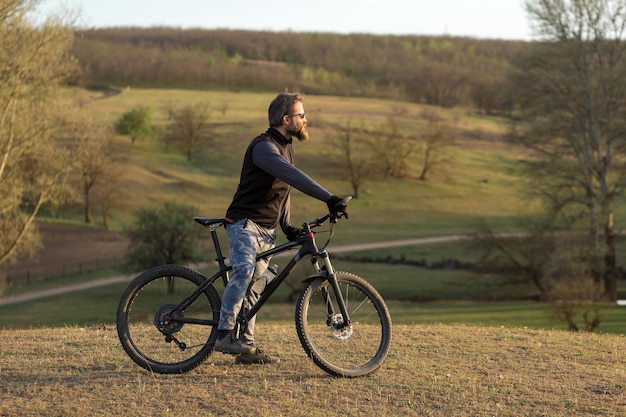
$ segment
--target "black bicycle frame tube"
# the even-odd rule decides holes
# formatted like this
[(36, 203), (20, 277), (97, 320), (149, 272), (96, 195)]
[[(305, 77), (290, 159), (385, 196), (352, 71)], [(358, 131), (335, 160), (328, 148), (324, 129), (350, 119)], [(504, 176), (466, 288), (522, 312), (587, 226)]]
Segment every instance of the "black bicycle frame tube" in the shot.
[[(312, 237), (304, 236), (296, 241), (289, 242), (261, 253), (256, 256), (257, 261), (288, 250), (298, 245), (302, 245), (300, 249), (287, 266), (281, 272), (278, 277), (271, 282), (277, 284), (268, 286), (269, 291), (264, 291), (263, 295), (255, 304), (255, 313), (260, 308), (282, 281), (286, 278), (303, 256), (309, 253), (315, 253), (317, 249)], [(219, 242), (216, 235), (215, 230), (212, 230), (215, 248), (220, 269), (197, 288), (176, 306), (171, 311), (183, 311), (196, 300), (199, 295), (210, 285), (216, 281), (222, 275), (225, 286), (228, 280), (226, 274), (232, 270), (232, 266), (225, 264), (223, 258)], [(175, 320), (184, 323), (189, 321), (184, 318)], [(213, 320), (207, 320), (205, 324), (209, 324)], [(254, 315), (249, 315), (250, 318)]]
[(211, 225), (209, 227), (216, 255), (215, 261), (217, 261), (219, 266), (219, 270), (209, 278), (182, 301), (179, 303), (173, 311), (180, 310), (184, 311), (192, 302), (196, 300), (199, 295), (210, 285), (217, 280), (218, 277), (222, 277), (224, 285), (226, 286), (228, 282), (228, 274), (232, 269), (232, 267), (226, 264), (221, 248), (216, 229), (222, 225)]
[(246, 311), (244, 318), (247, 321), (254, 317), (260, 309), (293, 270), (295, 267), (305, 255), (317, 253), (317, 247), (312, 234), (308, 234), (295, 241), (286, 243), (257, 255), (257, 261), (268, 257), (274, 254), (283, 252), (301, 244), (300, 249), (281, 271), (267, 286), (250, 310)]
[[(256, 256), (257, 261), (267, 258), (276, 254), (284, 252), (300, 245), (300, 249), (275, 278), (270, 282), (251, 309), (246, 312), (243, 318), (247, 321), (254, 317), (265, 303), (286, 278), (305, 255), (320, 255), (323, 259), (327, 269), (328, 274), (327, 278), (333, 288), (340, 311), (344, 319), (344, 323), (349, 324), (350, 322), (345, 303), (336, 279), (336, 275), (329, 261), (329, 256), (326, 250), (319, 251), (315, 242), (313, 233), (309, 233), (295, 241), (286, 243), (261, 253)], [(197, 288), (174, 308), (173, 311), (180, 310), (184, 311), (207, 287), (217, 280), (218, 277), (222, 276), (226, 285), (227, 281), (226, 274), (232, 270), (232, 266), (225, 264), (217, 237), (214, 235), (214, 242), (218, 258), (216, 259), (220, 265), (220, 269)], [(212, 320), (188, 320), (198, 324), (214, 324)], [(188, 322), (185, 318), (175, 321), (184, 322)]]
[[(196, 288), (193, 292), (180, 302), (172, 311), (176, 311), (178, 310), (183, 311), (193, 303), (197, 299), (199, 295), (207, 289), (209, 285), (216, 281), (221, 275), (226, 283), (227, 281), (226, 274), (233, 269), (231, 266), (224, 265), (224, 269), (221, 269)], [(181, 319), (176, 321), (185, 323), (187, 319)]]

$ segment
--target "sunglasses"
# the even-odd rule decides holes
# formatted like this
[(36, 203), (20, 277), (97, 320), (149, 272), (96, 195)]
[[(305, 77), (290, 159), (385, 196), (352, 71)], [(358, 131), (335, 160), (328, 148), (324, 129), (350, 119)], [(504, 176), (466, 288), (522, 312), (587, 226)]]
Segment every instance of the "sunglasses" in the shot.
[(305, 118), (305, 112), (301, 112), (303, 113), (299, 113), (285, 114), (289, 117), (293, 117), (297, 116), (301, 118)]

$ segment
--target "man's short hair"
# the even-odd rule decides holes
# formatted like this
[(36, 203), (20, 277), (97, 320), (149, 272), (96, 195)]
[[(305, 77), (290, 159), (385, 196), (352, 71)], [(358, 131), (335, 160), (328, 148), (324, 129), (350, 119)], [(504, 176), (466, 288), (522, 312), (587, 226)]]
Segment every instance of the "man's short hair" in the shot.
[(282, 126), (283, 116), (293, 112), (295, 103), (303, 101), (303, 95), (299, 93), (281, 93), (271, 102), (268, 111), (268, 119), (270, 127), (278, 127)]

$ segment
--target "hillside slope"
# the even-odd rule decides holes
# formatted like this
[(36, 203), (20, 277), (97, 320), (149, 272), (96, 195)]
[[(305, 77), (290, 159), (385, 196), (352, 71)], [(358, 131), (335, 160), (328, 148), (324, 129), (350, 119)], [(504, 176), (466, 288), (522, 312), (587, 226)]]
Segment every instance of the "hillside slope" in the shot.
[[(348, 98), (307, 95), (305, 105), (311, 138), (309, 143), (295, 143), (296, 163), (317, 181), (338, 195), (352, 194), (345, 161), (340, 157), (335, 141), (341, 133), (336, 127), (355, 126), (384, 127), (392, 115), (401, 111), (402, 117), (398, 121), (404, 134), (419, 136), (424, 128), (423, 112), (436, 112), (456, 136), (456, 145), (446, 151), (446, 163), (437, 167), (427, 181), (418, 180), (422, 156), (419, 151), (410, 160), (407, 175), (403, 178), (384, 178), (378, 175), (365, 178), (359, 198), (350, 203), (355, 221), (370, 228), (380, 228), (369, 219), (392, 219), (385, 241), (391, 236), (414, 237), (417, 229), (422, 229), (424, 235), (441, 233), (443, 228), (456, 232), (472, 230), (481, 219), (489, 217), (495, 223), (507, 222), (513, 215), (533, 211), (518, 190), (521, 184), (518, 160), (524, 157), (520, 150), (504, 142), (505, 122), (501, 119), (460, 111), (386, 100)], [(210, 140), (193, 153), (193, 160), (189, 162), (180, 148), (166, 150), (160, 140), (147, 140), (131, 144), (128, 137), (118, 138), (129, 158), (121, 190), (124, 195), (123, 204), (113, 209), (110, 221), (116, 231), (132, 220), (130, 214), (140, 206), (160, 204), (167, 200), (195, 205), (201, 214), (211, 217), (223, 214), (237, 185), (242, 156), (249, 141), (267, 128), (266, 109), (274, 95), (266, 93), (141, 89), (127, 89), (116, 95), (91, 102), (85, 107), (97, 120), (111, 124), (124, 112), (142, 105), (152, 108), (155, 126), (164, 127), (168, 122), (167, 107), (174, 104), (210, 103), (212, 109)], [(304, 221), (319, 215), (323, 205), (315, 206), (308, 197), (296, 192), (293, 200), (295, 221)], [(228, 110), (223, 115), (219, 108), (222, 102), (228, 102)], [(73, 216), (77, 221), (82, 213), (78, 211)]]

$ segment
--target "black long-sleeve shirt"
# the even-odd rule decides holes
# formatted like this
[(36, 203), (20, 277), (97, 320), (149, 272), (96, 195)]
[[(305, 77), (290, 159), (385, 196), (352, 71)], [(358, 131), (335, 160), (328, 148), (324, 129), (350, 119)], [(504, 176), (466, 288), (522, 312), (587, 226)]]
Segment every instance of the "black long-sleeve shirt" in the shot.
[(244, 158), (240, 181), (232, 202), (227, 211), (226, 217), (236, 220), (247, 218), (266, 228), (276, 228), (279, 224), (283, 231), (291, 225), (290, 214), (290, 187), (293, 187), (308, 195), (325, 202), (333, 195), (293, 164), (292, 140), (285, 138), (277, 129), (269, 128), (266, 132), (253, 139), (246, 151)]

